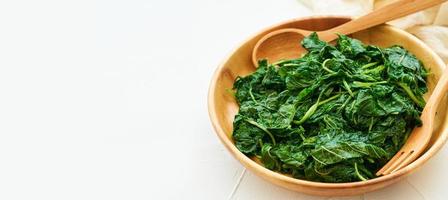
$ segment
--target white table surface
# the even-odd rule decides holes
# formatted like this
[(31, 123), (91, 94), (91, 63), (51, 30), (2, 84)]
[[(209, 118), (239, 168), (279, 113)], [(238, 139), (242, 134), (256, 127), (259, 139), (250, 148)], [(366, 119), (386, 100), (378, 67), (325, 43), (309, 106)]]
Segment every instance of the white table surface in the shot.
[(264, 181), (242, 167), (223, 147), (215, 135), (208, 118), (206, 100), (209, 81), (217, 65), (237, 44), (264, 27), (286, 19), (310, 15), (296, 0), (193, 0), (183, 1), (129, 0), (25, 1), (19, 0), (0, 2), (0, 199), (58, 199), (258, 199), (404, 199), (409, 200), (432, 199), (447, 199), (448, 161), (448, 149), (444, 148), (420, 170), (406, 179), (386, 189), (356, 197), (338, 198), (314, 197), (286, 190)]

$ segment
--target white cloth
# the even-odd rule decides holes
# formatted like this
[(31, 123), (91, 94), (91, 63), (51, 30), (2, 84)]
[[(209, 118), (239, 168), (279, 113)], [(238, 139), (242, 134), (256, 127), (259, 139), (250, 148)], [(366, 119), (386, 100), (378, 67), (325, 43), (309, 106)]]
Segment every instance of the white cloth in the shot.
[[(404, 29), (417, 37), (427, 44), (430, 47), (448, 64), (448, 2), (441, 5), (433, 7), (393, 21), (388, 23), (403, 29)], [(298, 0), (308, 7), (313, 13), (320, 15), (327, 15), (325, 14), (358, 16), (363, 15), (373, 10), (394, 1), (388, 0)]]

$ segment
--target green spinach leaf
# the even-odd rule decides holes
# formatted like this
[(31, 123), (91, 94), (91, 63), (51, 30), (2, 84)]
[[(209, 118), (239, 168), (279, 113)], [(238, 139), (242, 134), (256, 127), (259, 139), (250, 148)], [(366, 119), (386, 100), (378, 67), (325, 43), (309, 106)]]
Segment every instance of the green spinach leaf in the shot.
[(360, 41), (340, 34), (335, 47), (319, 39), (317, 34), (313, 33), (302, 41), (302, 46), (309, 52), (299, 59), (285, 60), (271, 64), (266, 60), (260, 60), (257, 70), (248, 76), (237, 78), (234, 84), (235, 96), (239, 106), (239, 111), (234, 120), (233, 138), (237, 148), (246, 155), (258, 157), (266, 168), (288, 174), (301, 179), (324, 182), (345, 182), (360, 181), (375, 178), (375, 172), (389, 160), (401, 147), (414, 127), (421, 125), (420, 115), (425, 103), (422, 95), (427, 92), (426, 79), (427, 73), (421, 62), (413, 55), (402, 47), (398, 46), (383, 48), (364, 44)]

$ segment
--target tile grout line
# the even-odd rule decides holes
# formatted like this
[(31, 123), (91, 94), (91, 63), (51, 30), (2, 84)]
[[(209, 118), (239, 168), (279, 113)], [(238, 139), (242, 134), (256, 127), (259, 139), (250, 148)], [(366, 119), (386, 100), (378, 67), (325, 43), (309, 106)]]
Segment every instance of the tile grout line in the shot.
[(418, 194), (425, 200), (426, 200), (426, 197), (422, 194), (424, 193), (420, 193), (422, 192), (416, 188), (408, 179), (409, 178), (405, 178), (405, 180)]
[(231, 192), (228, 198), (228, 200), (231, 200), (234, 196), (236, 192), (239, 187), (242, 180), (243, 179), (246, 172), (246, 168), (244, 167), (243, 166), (243, 171), (240, 176), (236, 182), (234, 187)]

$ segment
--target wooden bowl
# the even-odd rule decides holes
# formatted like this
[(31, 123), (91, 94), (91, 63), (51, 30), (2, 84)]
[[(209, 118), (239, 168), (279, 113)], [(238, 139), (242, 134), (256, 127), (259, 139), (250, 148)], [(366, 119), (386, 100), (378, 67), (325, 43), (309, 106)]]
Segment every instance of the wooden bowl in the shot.
[[(297, 19), (281, 23), (266, 29), (248, 39), (244, 42), (231, 53), (218, 68), (213, 76), (209, 90), (208, 103), (209, 114), (214, 128), (218, 136), (229, 152), (247, 168), (257, 175), (277, 185), (293, 190), (315, 195), (336, 196), (354, 195), (376, 190), (396, 182), (407, 175), (413, 172), (421, 166), (441, 148), (448, 138), (448, 114), (446, 104), (442, 104), (436, 117), (436, 129), (426, 152), (415, 161), (406, 167), (392, 174), (365, 181), (346, 183), (327, 183), (315, 182), (297, 179), (267, 169), (249, 158), (239, 151), (235, 146), (231, 136), (233, 128), (232, 125), (234, 117), (238, 111), (238, 105), (233, 97), (227, 90), (232, 88), (236, 77), (247, 75), (256, 70), (251, 61), (251, 56), (252, 50), (255, 44), (262, 36), (271, 31), (282, 28), (298, 28), (317, 31), (328, 29), (341, 24), (350, 20), (350, 17), (346, 17), (324, 16), (326, 17), (314, 17)], [(429, 92), (425, 96), (426, 100), (433, 89), (445, 66), (442, 60), (428, 47), (414, 36), (402, 30), (386, 25), (382, 25), (351, 35), (365, 43), (386, 47), (397, 44), (404, 47), (415, 55), (423, 62), (425, 66), (431, 73), (428, 78), (428, 84)], [(444, 101), (447, 102), (446, 96)]]

